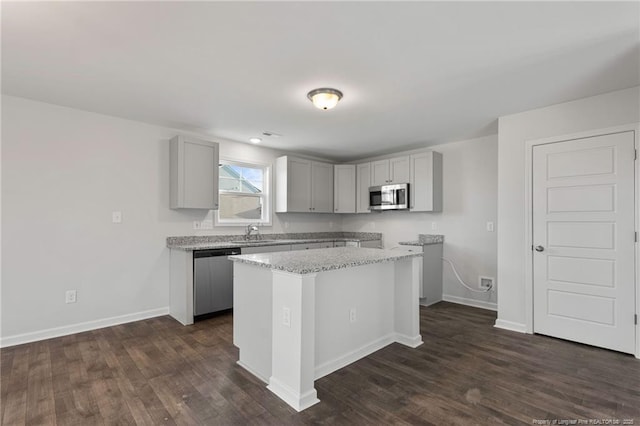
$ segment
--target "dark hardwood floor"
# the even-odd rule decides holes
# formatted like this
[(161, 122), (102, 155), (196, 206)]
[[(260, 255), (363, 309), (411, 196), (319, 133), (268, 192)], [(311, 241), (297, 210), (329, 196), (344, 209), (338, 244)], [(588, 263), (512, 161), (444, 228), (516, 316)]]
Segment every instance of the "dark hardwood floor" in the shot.
[(57, 425), (137, 424), (146, 425), (345, 424), (380, 425), (397, 424), (536, 424), (535, 420), (621, 421), (629, 419), (640, 425), (640, 361), (627, 355), (537, 335), (525, 335), (493, 328), (496, 313), (444, 302), (421, 310), (421, 326), (424, 344), (415, 350), (395, 343), (316, 382), (320, 403), (299, 414), (266, 389), (264, 384), (236, 365), (237, 350), (232, 344), (232, 316), (228, 314), (184, 327), (169, 317), (162, 317), (44, 341), (7, 348), (1, 351), (1, 418), (4, 425)]

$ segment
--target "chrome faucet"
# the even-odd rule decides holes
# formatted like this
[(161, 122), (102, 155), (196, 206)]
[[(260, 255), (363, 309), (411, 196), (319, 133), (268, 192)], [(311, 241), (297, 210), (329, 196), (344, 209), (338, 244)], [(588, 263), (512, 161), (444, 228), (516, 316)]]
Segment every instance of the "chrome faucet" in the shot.
[(245, 238), (247, 240), (249, 240), (252, 234), (252, 232), (255, 232), (258, 237), (260, 237), (260, 233), (259, 228), (257, 224), (249, 224), (246, 229)]

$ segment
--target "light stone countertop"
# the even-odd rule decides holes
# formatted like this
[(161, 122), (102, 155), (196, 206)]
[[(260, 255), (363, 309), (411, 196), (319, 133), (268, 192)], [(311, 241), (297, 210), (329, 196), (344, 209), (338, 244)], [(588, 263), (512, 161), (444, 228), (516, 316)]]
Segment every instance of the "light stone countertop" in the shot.
[(280, 270), (298, 274), (307, 274), (365, 265), (422, 256), (422, 252), (407, 252), (368, 248), (344, 247), (315, 249), (300, 251), (266, 253), (228, 256), (230, 260), (276, 270)]
[(403, 245), (416, 246), (420, 246), (436, 244), (444, 244), (444, 235), (428, 234), (419, 234), (418, 240), (408, 241), (399, 242), (398, 244)]
[(352, 241), (373, 241), (382, 239), (382, 233), (354, 232), (318, 232), (314, 233), (267, 234), (262, 234), (260, 239), (245, 240), (243, 235), (223, 235), (201, 236), (167, 237), (167, 248), (187, 251), (222, 248), (253, 247), (281, 245), (318, 243), (334, 241), (343, 241), (347, 242)]

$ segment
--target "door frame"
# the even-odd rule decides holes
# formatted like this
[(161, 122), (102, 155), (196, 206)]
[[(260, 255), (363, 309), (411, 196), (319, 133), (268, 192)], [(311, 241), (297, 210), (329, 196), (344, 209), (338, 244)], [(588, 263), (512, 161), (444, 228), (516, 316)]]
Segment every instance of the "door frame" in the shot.
[[(591, 130), (582, 132), (531, 140), (525, 141), (525, 243), (523, 251), (525, 278), (525, 332), (533, 335), (533, 304), (534, 298), (533, 275), (533, 252), (531, 248), (533, 244), (533, 150), (535, 146), (603, 135), (630, 131), (634, 131), (634, 144), (636, 152), (640, 151), (640, 123), (633, 123), (624, 125)], [(634, 168), (635, 174), (634, 190), (635, 198), (634, 202), (635, 228), (637, 233), (640, 229), (639, 207), (640, 193), (640, 161), (636, 159)], [(635, 312), (640, 317), (640, 252), (637, 241), (635, 247)], [(635, 357), (640, 359), (640, 324), (636, 324), (635, 334)]]

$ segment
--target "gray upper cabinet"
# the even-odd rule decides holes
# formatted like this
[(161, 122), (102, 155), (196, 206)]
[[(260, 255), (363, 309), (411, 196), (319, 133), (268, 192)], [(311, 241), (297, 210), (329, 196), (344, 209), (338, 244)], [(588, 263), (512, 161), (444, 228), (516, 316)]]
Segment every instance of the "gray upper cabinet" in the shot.
[(170, 208), (175, 209), (206, 209), (213, 210), (218, 209), (218, 181), (219, 147), (218, 143), (186, 136), (177, 136), (170, 140)]
[(312, 189), (311, 194), (312, 198), (311, 203), (312, 211), (318, 213), (329, 213), (333, 212), (333, 204), (334, 200), (333, 191), (334, 167), (333, 164), (317, 162), (313, 161), (311, 164), (312, 174)]
[(385, 159), (371, 162), (371, 186), (379, 186), (383, 185), (388, 184), (390, 179), (389, 174), (389, 160)]
[(333, 185), (334, 173), (332, 164), (308, 160), (290, 156), (283, 156), (276, 160), (276, 213), (295, 212), (302, 212), (329, 213), (333, 212)]
[(372, 186), (371, 181), (371, 163), (362, 163), (356, 165), (356, 213), (370, 213), (369, 206), (369, 187)]
[(378, 186), (388, 184), (401, 183), (405, 183), (409, 182), (410, 176), (409, 174), (410, 156), (402, 156), (389, 159), (385, 159), (371, 162), (371, 186)]
[(356, 213), (356, 165), (334, 165), (334, 213)]
[(413, 154), (410, 157), (410, 211), (419, 212), (438, 212), (442, 211), (442, 153), (430, 151)]

